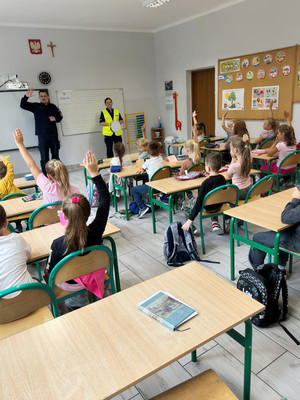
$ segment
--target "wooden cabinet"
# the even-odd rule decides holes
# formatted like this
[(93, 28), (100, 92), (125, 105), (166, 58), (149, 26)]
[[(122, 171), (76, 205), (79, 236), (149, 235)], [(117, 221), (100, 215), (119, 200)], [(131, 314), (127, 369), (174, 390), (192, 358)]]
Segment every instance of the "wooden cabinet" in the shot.
[(161, 143), (161, 152), (164, 153), (165, 153), (164, 136), (164, 129), (162, 128), (151, 128), (151, 141), (156, 141)]

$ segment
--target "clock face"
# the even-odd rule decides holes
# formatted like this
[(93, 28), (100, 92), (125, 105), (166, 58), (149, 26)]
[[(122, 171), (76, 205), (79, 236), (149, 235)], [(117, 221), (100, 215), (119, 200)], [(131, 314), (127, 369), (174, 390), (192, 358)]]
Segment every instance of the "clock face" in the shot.
[(50, 84), (51, 80), (51, 75), (47, 72), (41, 72), (40, 74), (39, 72), (38, 78), (41, 84), (46, 85)]

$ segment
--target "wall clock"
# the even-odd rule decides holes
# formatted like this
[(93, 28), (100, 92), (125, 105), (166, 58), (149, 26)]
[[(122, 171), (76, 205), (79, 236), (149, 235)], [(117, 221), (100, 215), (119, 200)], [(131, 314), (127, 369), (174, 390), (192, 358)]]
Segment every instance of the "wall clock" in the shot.
[(44, 71), (39, 73), (38, 78), (41, 84), (45, 85), (49, 85), (51, 82), (51, 75), (47, 72)]

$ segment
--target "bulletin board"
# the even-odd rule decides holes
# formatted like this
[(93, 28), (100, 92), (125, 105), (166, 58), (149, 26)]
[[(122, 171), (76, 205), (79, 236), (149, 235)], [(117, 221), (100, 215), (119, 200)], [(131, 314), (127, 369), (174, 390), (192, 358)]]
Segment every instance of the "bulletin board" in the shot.
[[(61, 122), (62, 132), (64, 136), (75, 135), (89, 133), (99, 133), (103, 128), (99, 125), (100, 111), (106, 108), (104, 102), (107, 97), (111, 98), (113, 102), (113, 108), (118, 109), (123, 119), (124, 119), (124, 110), (123, 89), (90, 89), (86, 90), (62, 90), (56, 92), (58, 106), (63, 115), (63, 119)], [(121, 128), (125, 129), (125, 122)]]
[[(228, 112), (226, 118), (253, 119), (263, 119), (269, 116), (269, 112), (268, 105), (270, 100), (274, 100), (273, 113), (274, 118), (278, 120), (284, 120), (284, 110), (288, 110), (292, 119), (292, 104), (294, 100), (295, 74), (295, 65), (297, 46), (288, 47), (218, 60), (218, 118), (221, 118), (226, 109)], [(300, 86), (299, 88), (299, 100), (300, 98)]]
[(295, 77), (294, 96), (294, 102), (300, 102), (300, 47), (298, 44), (296, 51), (295, 70), (294, 79)]

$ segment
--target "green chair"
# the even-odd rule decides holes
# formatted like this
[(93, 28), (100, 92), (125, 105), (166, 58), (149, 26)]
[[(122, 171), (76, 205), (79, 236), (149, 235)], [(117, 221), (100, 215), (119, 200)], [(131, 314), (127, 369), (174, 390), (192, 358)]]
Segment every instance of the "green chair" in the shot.
[[(28, 229), (31, 230), (45, 225), (54, 223), (59, 222), (59, 217), (57, 212), (61, 207), (62, 202), (54, 202), (48, 203), (43, 205), (34, 211), (30, 216), (28, 222)], [(40, 280), (42, 280), (42, 275), (39, 261), (35, 261), (36, 266), (38, 274)], [(47, 208), (52, 206), (54, 208)]]
[(200, 163), (195, 164), (191, 166), (188, 170), (188, 172), (194, 171), (199, 172), (205, 172), (205, 164), (204, 162), (200, 162)]
[[(20, 285), (4, 290), (0, 292), (0, 339), (17, 333), (35, 326), (52, 319), (58, 317), (57, 301), (53, 290), (47, 285), (43, 283), (30, 283)], [(8, 298), (6, 296), (16, 292), (21, 292), (17, 296)], [(52, 306), (53, 317), (49, 309), (48, 305)]]
[[(239, 201), (238, 206), (246, 204), (249, 202), (255, 201), (260, 199), (262, 194), (266, 196), (272, 195), (272, 191), (275, 183), (275, 175), (267, 175), (254, 184), (248, 192), (246, 197), (245, 200), (241, 200)], [(244, 221), (245, 234), (246, 238), (248, 238), (248, 234), (247, 223), (248, 222)]]
[[(202, 249), (203, 254), (205, 254), (204, 229), (203, 231), (203, 220), (209, 218), (223, 215), (223, 229), (225, 232), (225, 223), (224, 212), (232, 207), (236, 207), (238, 205), (239, 195), (239, 190), (237, 186), (230, 184), (226, 184), (228, 185), (223, 185), (214, 189), (205, 195), (199, 215), (199, 221), (201, 237)], [(224, 203), (223, 204), (219, 211), (210, 213), (205, 210), (205, 207), (209, 205), (220, 204), (220, 203)], [(229, 203), (230, 205), (224, 204)]]
[(15, 198), (19, 197), (23, 197), (27, 195), (24, 193), (11, 193), (13, 194), (9, 194), (5, 196), (1, 199), (0, 200), (1, 201), (9, 200)]
[[(299, 183), (300, 179), (299, 178), (300, 154), (300, 150), (297, 150), (287, 155), (280, 163), (278, 167), (278, 171), (275, 173), (270, 172), (270, 168), (271, 164), (269, 161), (268, 165), (268, 169), (267, 171), (261, 170), (262, 175), (271, 175), (269, 174), (275, 175), (276, 179), (277, 191), (280, 192), (280, 178), (284, 176), (291, 176), (293, 181), (293, 185), (295, 185), (295, 178), (297, 173), (297, 178)], [(284, 167), (289, 167), (290, 165), (294, 165), (296, 164), (294, 171), (286, 173), (280, 173), (280, 170)]]
[[(18, 222), (24, 220), (28, 220), (30, 213), (27, 214), (11, 218), (8, 218), (9, 223), (9, 227), (8, 228), (12, 231), (10, 232), (15, 232), (15, 230), (10, 223), (13, 222)], [(13, 193), (5, 196), (1, 199), (0, 198), (0, 202), (14, 199), (19, 197), (23, 197), (27, 195), (24, 193)]]
[[(168, 201), (169, 199), (168, 204), (167, 204), (163, 202), (158, 199), (158, 194), (159, 196), (160, 192), (156, 192), (153, 188), (149, 187), (148, 195), (152, 213), (152, 215), (153, 233), (157, 233), (156, 232), (155, 210), (154, 205), (156, 205), (169, 211), (169, 219), (171, 224), (172, 222), (172, 209), (174, 212), (173, 205), (173, 200), (172, 202), (173, 197), (174, 196), (170, 195)], [(164, 166), (156, 171), (152, 176), (150, 180), (150, 182), (162, 179), (168, 178), (172, 176), (172, 171), (171, 167), (167, 166)]]
[(87, 292), (85, 288), (81, 290), (74, 292), (65, 291), (59, 288), (57, 285), (90, 273), (103, 268), (106, 268), (108, 272), (108, 279), (105, 280), (105, 283), (110, 283), (112, 294), (116, 292), (115, 288), (113, 266), (114, 259), (112, 251), (107, 246), (101, 245), (96, 245), (85, 248), (83, 251), (76, 251), (68, 255), (55, 265), (49, 276), (48, 284), (54, 291), (58, 302), (61, 302), (67, 299), (78, 295), (79, 294)]
[[(270, 138), (261, 142), (258, 147), (258, 149), (267, 149), (271, 147), (275, 140), (275, 137), (271, 137), (273, 138)], [(259, 161), (257, 158), (255, 161), (255, 168), (258, 169), (259, 169)], [(252, 146), (255, 147), (255, 145)]]

